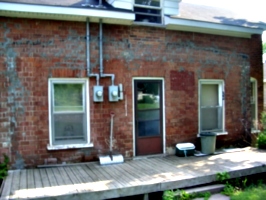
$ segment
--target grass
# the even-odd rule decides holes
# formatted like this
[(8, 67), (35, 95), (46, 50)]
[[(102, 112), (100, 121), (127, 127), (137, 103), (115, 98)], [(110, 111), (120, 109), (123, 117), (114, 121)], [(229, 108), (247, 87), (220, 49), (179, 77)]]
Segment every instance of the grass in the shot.
[(265, 200), (266, 198), (266, 185), (260, 185), (256, 186), (251, 186), (243, 190), (235, 191), (231, 196), (230, 194), (230, 199), (233, 200), (244, 200), (242, 199), (249, 200)]

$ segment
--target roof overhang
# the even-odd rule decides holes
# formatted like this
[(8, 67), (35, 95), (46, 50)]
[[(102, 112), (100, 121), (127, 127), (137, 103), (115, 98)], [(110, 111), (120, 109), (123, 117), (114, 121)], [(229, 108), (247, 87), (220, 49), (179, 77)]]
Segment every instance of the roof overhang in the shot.
[(249, 38), (254, 34), (263, 34), (261, 33), (265, 30), (264, 28), (256, 27), (250, 28), (252, 27), (247, 27), (237, 26), (222, 24), (207, 22), (193, 20), (189, 20), (180, 18), (173, 18), (166, 16), (165, 17), (165, 23), (166, 29), (173, 30), (185, 31), (202, 33), (209, 34), (228, 36), (247, 38)]
[(86, 18), (90, 18), (90, 22), (99, 22), (99, 19), (102, 19), (104, 23), (116, 24), (131, 25), (135, 18), (135, 13), (131, 12), (124, 12), (120, 11), (103, 9), (85, 8), (78, 8), (70, 7), (54, 6), (40, 5), (13, 3), (0, 2), (0, 16), (8, 17), (29, 18), (60, 20), (71, 21), (86, 21)]

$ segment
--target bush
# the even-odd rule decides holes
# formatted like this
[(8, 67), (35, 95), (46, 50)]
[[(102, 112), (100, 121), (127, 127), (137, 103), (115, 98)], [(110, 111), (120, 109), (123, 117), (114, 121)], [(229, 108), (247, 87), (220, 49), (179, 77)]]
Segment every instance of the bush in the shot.
[(264, 110), (261, 114), (261, 117), (260, 124), (261, 122), (260, 126), (261, 124), (261, 129), (264, 130), (266, 130), (266, 113)]
[(266, 149), (266, 131), (265, 130), (259, 134), (257, 138), (257, 145), (259, 149)]
[(7, 176), (8, 172), (8, 166), (9, 160), (8, 156), (4, 154), (3, 157), (4, 155), (4, 161), (2, 162), (0, 162), (0, 179), (3, 179)]

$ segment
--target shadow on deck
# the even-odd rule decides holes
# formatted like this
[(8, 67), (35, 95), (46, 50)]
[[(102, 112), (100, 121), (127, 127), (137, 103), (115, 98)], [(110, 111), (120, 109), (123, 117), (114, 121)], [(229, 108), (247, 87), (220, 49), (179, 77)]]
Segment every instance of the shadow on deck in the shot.
[(188, 187), (215, 182), (217, 173), (227, 171), (230, 175), (233, 178), (266, 172), (266, 151), (263, 151), (251, 148), (245, 148), (240, 151), (202, 157), (179, 157), (173, 156), (157, 157), (127, 161), (121, 164), (101, 166), (98, 162), (94, 163), (84, 163), (55, 167), (9, 171), (9, 175), (5, 181), (4, 188), (1, 196), (1, 200), (8, 199), (49, 199), (66, 200), (85, 199), (96, 200), (143, 194), (172, 189)]

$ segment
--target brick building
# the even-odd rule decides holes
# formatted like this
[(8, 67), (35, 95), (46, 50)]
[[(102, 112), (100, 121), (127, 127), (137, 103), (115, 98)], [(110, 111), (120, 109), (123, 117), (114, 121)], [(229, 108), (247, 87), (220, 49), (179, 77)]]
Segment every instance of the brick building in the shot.
[(221, 9), (184, 3), (178, 0), (150, 1), (105, 1), (101, 2), (69, 0), (55, 2), (44, 0), (41, 4), (33, 0), (7, 0), (0, 2), (0, 121), (0, 151), (9, 155), (14, 168), (31, 167), (43, 164), (50, 158), (56, 158), (58, 163), (90, 161), (97, 160), (99, 154), (108, 152), (110, 128), (110, 113), (114, 113), (114, 149), (122, 154), (126, 158), (143, 155), (174, 153), (176, 143), (192, 142), (200, 149), (198, 133), (206, 131), (217, 132), (217, 146), (235, 144), (243, 139), (250, 130), (256, 129), (252, 122), (257, 119), (263, 108), (263, 78), (261, 34), (266, 24), (235, 18), (234, 13)]

